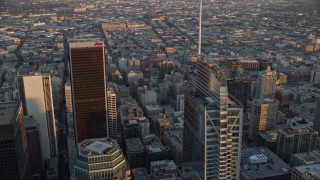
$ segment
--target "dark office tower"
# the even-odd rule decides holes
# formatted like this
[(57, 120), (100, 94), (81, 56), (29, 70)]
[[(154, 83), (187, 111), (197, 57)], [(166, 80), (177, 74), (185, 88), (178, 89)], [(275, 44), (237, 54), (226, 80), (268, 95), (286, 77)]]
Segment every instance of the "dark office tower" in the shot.
[(243, 113), (243, 107), (234, 97), (230, 98), (228, 95), (226, 79), (222, 69), (216, 64), (208, 64), (202, 56), (197, 62), (196, 87), (196, 91), (187, 93), (185, 99), (185, 113), (183, 145), (183, 155), (184, 167), (194, 169), (202, 179), (239, 179), (241, 143)]
[(42, 159), (42, 154), (41, 150), (40, 137), (39, 126), (34, 119), (33, 116), (25, 116), (25, 127), (28, 145), (29, 153), (29, 158), (31, 173), (33, 179), (41, 179), (42, 174), (44, 165)]
[(246, 112), (247, 106), (247, 101), (249, 100), (250, 96), (250, 82), (245, 79), (233, 79), (231, 80), (227, 80), (228, 92), (230, 94), (231, 94), (237, 98), (242, 104), (244, 108), (244, 112)]
[(73, 104), (73, 109), (75, 125), (76, 141), (77, 144), (86, 139), (99, 138), (108, 136), (107, 119), (107, 84), (106, 73), (105, 52), (104, 43), (100, 42), (77, 40), (71, 40), (69, 44), (71, 75), (71, 84)]
[(0, 103), (0, 180), (21, 180), (30, 178), (30, 170), (28, 158), (27, 142), (26, 131), (25, 133), (24, 122), (23, 111), (21, 103), (17, 102), (7, 102), (3, 103)]

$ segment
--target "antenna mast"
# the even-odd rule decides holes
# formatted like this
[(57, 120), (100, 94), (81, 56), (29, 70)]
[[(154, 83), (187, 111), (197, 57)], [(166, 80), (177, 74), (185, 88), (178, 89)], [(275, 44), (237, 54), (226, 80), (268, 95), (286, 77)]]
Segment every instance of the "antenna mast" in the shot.
[(202, 1), (204, 0), (200, 0), (200, 5), (199, 20), (199, 30), (198, 45), (198, 53), (199, 57), (201, 55), (201, 51), (202, 37)]

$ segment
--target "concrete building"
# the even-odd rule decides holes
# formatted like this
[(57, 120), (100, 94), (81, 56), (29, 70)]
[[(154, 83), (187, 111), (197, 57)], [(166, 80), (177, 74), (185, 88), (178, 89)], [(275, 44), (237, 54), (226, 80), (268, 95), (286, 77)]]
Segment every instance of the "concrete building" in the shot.
[(157, 103), (157, 93), (155, 91), (151, 90), (146, 87), (138, 87), (138, 95), (140, 103), (143, 106)]
[(43, 74), (34, 73), (32, 74), (24, 75), (19, 77), (19, 86), (20, 98), (22, 102), (25, 114), (29, 116), (33, 116), (37, 124), (39, 124), (40, 136), (42, 155), (43, 160), (48, 160), (56, 156), (57, 156), (57, 149), (56, 124), (54, 112), (51, 80), (51, 76)]
[(171, 156), (173, 159), (173, 160), (179, 169), (182, 167), (183, 153), (183, 129), (171, 129), (173, 130), (165, 131), (163, 135), (162, 140), (164, 144), (165, 145), (169, 147)]
[(128, 164), (117, 143), (116, 140), (111, 139), (107, 138), (98, 138), (96, 139), (88, 139), (83, 141), (78, 144), (78, 152), (77, 159), (75, 165), (75, 172), (77, 180), (87, 180), (110, 179), (121, 179), (130, 180), (130, 170)]
[(290, 171), (290, 166), (287, 164), (276, 155), (268, 149), (267, 148), (259, 147), (256, 147), (252, 148), (245, 148), (242, 150), (241, 161), (241, 174), (240, 179), (245, 180), (261, 179), (262, 180), (290, 180), (291, 176)]
[(144, 106), (145, 112), (147, 117), (150, 118), (157, 116), (162, 113), (163, 113), (163, 109), (160, 105), (156, 104), (152, 104), (154, 105), (146, 105)]
[(108, 136), (107, 111), (107, 85), (106, 72), (105, 57), (106, 59), (104, 44), (103, 42), (91, 40), (90, 41), (84, 40), (70, 40), (69, 43), (71, 79), (73, 106), (73, 111), (75, 126), (76, 144), (86, 139), (88, 139)]
[(279, 133), (277, 143), (277, 155), (286, 162), (290, 163), (291, 162), (292, 154), (307, 152), (309, 152), (315, 149), (317, 144), (318, 134), (318, 132), (317, 132), (311, 128), (313, 124), (310, 122), (306, 120), (296, 118), (298, 119), (290, 119), (289, 118), (287, 127), (278, 130)]
[(110, 138), (119, 139), (118, 134), (118, 129), (117, 112), (116, 99), (116, 95), (113, 89), (114, 88), (108, 88), (107, 91), (107, 104), (108, 122), (108, 127), (107, 127), (109, 132), (109, 136)]
[(122, 124), (121, 133), (122, 140), (125, 141), (125, 139), (134, 138), (141, 138), (141, 126), (137, 120), (124, 120), (126, 121), (121, 121)]
[(142, 138), (142, 142), (145, 147), (146, 151), (146, 156), (145, 154), (146, 161), (146, 165), (149, 169), (150, 166), (150, 163), (154, 161), (157, 161), (170, 159), (169, 147), (163, 145), (159, 138), (154, 134), (150, 134), (143, 137)]
[(22, 180), (31, 178), (29, 162), (28, 157), (28, 150), (27, 139), (24, 124), (24, 118), (22, 106), (20, 102), (6, 102), (4, 103), (0, 102), (0, 156), (0, 179), (13, 179)]
[(177, 95), (176, 98), (176, 111), (184, 111), (184, 107), (185, 99), (184, 100), (185, 95), (183, 94), (179, 95)]
[(52, 92), (53, 100), (54, 110), (59, 111), (59, 109), (61, 109), (60, 105), (61, 101), (61, 96), (62, 84), (62, 80), (60, 76), (60, 75), (56, 76), (52, 76)]
[(247, 71), (259, 71), (260, 66), (260, 62), (254, 59), (250, 60), (240, 60), (240, 63), (243, 69)]
[(276, 153), (277, 141), (278, 136), (278, 132), (276, 131), (272, 131), (268, 132), (263, 132), (259, 133), (259, 135), (257, 139), (257, 141), (259, 148), (260, 146), (262, 147), (266, 147), (273, 152)]
[(275, 99), (272, 99), (267, 98), (263, 99), (257, 99), (253, 100), (251, 104), (250, 114), (249, 139), (256, 140), (257, 138), (259, 133), (262, 132), (270, 131), (275, 130), (277, 123), (277, 117), (279, 105), (279, 101)]
[(131, 169), (132, 175), (132, 179), (137, 180), (151, 180), (151, 176), (149, 174), (147, 169), (145, 168), (133, 168), (135, 169)]
[(145, 161), (146, 163), (145, 154), (145, 149), (140, 139), (141, 138), (131, 138), (125, 140), (126, 146), (126, 156), (132, 170), (134, 168), (145, 167)]
[(292, 176), (291, 180), (315, 180), (320, 179), (320, 164), (313, 164), (311, 165), (307, 165), (295, 167), (293, 169)]
[(301, 166), (303, 165), (320, 164), (320, 151), (318, 150), (314, 150), (310, 152), (299, 153), (295, 154), (292, 155), (291, 161), (290, 163), (291, 167)]
[(73, 112), (72, 103), (72, 95), (71, 86), (70, 82), (67, 82), (65, 85), (65, 94), (66, 108), (68, 113)]
[(150, 163), (150, 174), (152, 179), (179, 179), (178, 172), (176, 165), (172, 160), (163, 160), (161, 161), (155, 161)]
[[(242, 109), (241, 105), (230, 111), (230, 118), (228, 118), (228, 100), (227, 82), (222, 69), (216, 64), (210, 64), (202, 57), (199, 58), (196, 64), (197, 68), (197, 73), (195, 82), (196, 92), (189, 92), (185, 97), (185, 106), (183, 147), (184, 153), (183, 151), (184, 166), (190, 166), (197, 172), (202, 179), (239, 179), (238, 166), (240, 160), (235, 157), (238, 156), (239, 144), (241, 137), (238, 131), (242, 130), (241, 126), (242, 122)], [(241, 118), (234, 118), (235, 114), (240, 117)], [(235, 144), (231, 143), (235, 139)]]
[(260, 99), (267, 98), (275, 98), (276, 88), (277, 79), (277, 75), (276, 71), (272, 71), (270, 66), (268, 66), (267, 70), (259, 73), (258, 80), (258, 85), (256, 93), (256, 98)]
[(27, 141), (28, 142), (29, 156), (30, 168), (33, 179), (39, 179), (43, 178), (44, 163), (43, 162), (41, 149), (40, 138), (40, 133), (39, 126), (36, 122), (32, 116), (25, 116), (25, 126)]

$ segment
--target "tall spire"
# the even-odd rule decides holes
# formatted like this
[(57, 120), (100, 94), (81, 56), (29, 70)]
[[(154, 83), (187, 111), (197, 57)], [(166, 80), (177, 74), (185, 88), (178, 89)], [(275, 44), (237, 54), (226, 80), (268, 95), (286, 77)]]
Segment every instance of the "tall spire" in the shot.
[(202, 37), (202, 1), (204, 0), (200, 0), (200, 5), (199, 20), (199, 30), (198, 45), (198, 53), (199, 57), (201, 55), (201, 51)]

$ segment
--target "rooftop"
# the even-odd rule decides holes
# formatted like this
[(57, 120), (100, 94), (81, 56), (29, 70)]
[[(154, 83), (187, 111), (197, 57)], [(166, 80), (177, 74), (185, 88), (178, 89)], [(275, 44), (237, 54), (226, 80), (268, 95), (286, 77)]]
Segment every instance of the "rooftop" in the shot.
[(119, 148), (116, 141), (114, 139), (104, 138), (99, 138), (95, 139), (88, 139), (83, 141), (78, 145), (80, 153), (83, 155), (88, 156), (95, 156), (107, 154), (111, 154)]
[(126, 145), (127, 149), (131, 152), (142, 151), (144, 151), (144, 147), (140, 139), (141, 138), (132, 138), (124, 140), (126, 141)]
[(314, 177), (312, 178), (318, 177), (315, 179), (319, 179), (320, 177), (320, 164), (315, 164), (311, 165), (307, 165), (295, 167), (295, 170), (302, 174), (308, 174), (312, 176)]
[(11, 123), (11, 122), (15, 117), (19, 104), (19, 102), (0, 102), (0, 125), (6, 125)]
[(69, 42), (69, 48), (78, 48), (89, 47), (104, 46), (104, 42), (102, 40), (96, 39), (70, 39)]
[[(249, 148), (243, 149), (241, 157), (241, 176), (245, 179), (257, 179), (261, 178), (277, 176), (287, 174), (290, 168), (288, 164), (287, 164), (276, 155), (268, 149), (263, 147), (257, 147), (253, 148)], [(262, 153), (263, 155), (266, 159), (265, 161), (252, 161), (252, 157), (256, 155), (261, 155)]]

